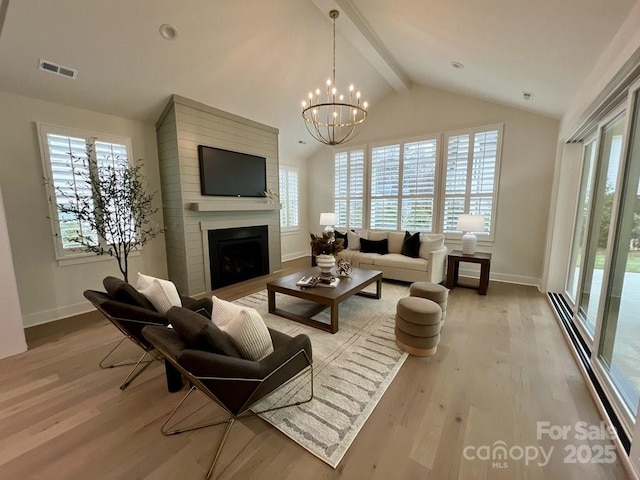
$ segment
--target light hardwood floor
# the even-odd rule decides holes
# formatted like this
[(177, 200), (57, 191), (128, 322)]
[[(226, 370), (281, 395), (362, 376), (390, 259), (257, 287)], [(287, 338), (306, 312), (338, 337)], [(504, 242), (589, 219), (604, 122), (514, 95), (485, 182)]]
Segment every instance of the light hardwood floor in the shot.
[[(335, 471), (259, 418), (249, 418), (235, 424), (215, 473), (220, 479), (487, 479), (622, 479), (628, 477), (619, 461), (612, 464), (564, 463), (571, 449), (583, 444), (586, 454), (609, 442), (576, 440), (573, 430), (566, 441), (537, 440), (536, 421), (572, 427), (580, 420), (596, 426), (601, 420), (544, 296), (531, 287), (491, 282), (487, 296), (479, 296), (474, 289), (457, 288), (451, 292), (441, 342), (436, 355), (428, 358), (409, 357)], [(220, 426), (166, 438), (159, 433), (161, 423), (184, 393), (167, 394), (162, 365), (153, 364), (124, 393), (117, 388), (126, 371), (122, 369), (100, 370), (96, 363), (121, 337), (119, 332), (96, 312), (27, 330), (29, 351), (0, 361), (0, 479), (202, 479), (223, 432)], [(509, 458), (494, 465), (491, 460), (465, 459), (501, 441), (518, 457), (518, 447), (554, 449), (549, 464), (541, 468), (536, 460)], [(264, 288), (265, 277), (215, 291), (219, 297), (232, 300)], [(308, 266), (308, 258), (287, 262), (279, 276)], [(138, 352), (132, 345), (127, 351), (132, 356)]]

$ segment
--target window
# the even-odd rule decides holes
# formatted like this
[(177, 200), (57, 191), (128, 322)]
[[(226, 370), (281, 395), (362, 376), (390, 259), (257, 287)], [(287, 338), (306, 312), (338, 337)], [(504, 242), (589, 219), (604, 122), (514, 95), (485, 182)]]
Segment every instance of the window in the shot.
[(444, 134), (445, 148), (440, 148), (442, 134), (420, 137), (370, 146), (369, 155), (365, 157), (366, 147), (361, 147), (335, 152), (335, 209), (338, 227), (361, 228), (398, 231), (443, 232), (457, 235), (457, 219), (461, 213), (474, 213), (485, 215), (485, 233), (489, 234), (488, 239), (493, 240), (502, 133), (502, 124)]
[(126, 138), (112, 137), (66, 128), (43, 124), (38, 125), (41, 144), (41, 149), (45, 174), (48, 178), (47, 187), (50, 204), (52, 227), (54, 233), (57, 259), (90, 255), (80, 243), (73, 241), (72, 237), (79, 235), (92, 239), (96, 244), (110, 240), (100, 239), (96, 231), (91, 231), (89, 226), (80, 222), (76, 217), (58, 212), (58, 206), (70, 202), (69, 196), (91, 197), (91, 188), (85, 181), (91, 163), (87, 161), (87, 153), (90, 149), (98, 168), (111, 163), (114, 167), (127, 166), (130, 156), (130, 140)]
[(489, 239), (493, 239), (494, 222), (502, 131), (502, 125), (445, 134), (445, 140), (446, 150), (444, 158), (443, 221), (443, 233), (457, 233), (457, 218), (461, 213), (482, 214), (485, 219), (485, 233), (489, 234)]
[(434, 200), (436, 179), (437, 148), (438, 144), (436, 136), (417, 140), (388, 145), (376, 146), (371, 149), (371, 204), (370, 225), (371, 229), (396, 230), (406, 230), (431, 232), (433, 228)]
[(360, 147), (345, 151), (336, 152), (334, 156), (335, 187), (335, 200), (336, 226), (340, 227), (360, 229), (364, 227), (364, 168), (365, 152), (364, 148)]
[(299, 225), (299, 220), (298, 181), (298, 171), (290, 168), (281, 168), (279, 171), (279, 195), (281, 204), (280, 217), (281, 227), (282, 231), (293, 230), (297, 229)]

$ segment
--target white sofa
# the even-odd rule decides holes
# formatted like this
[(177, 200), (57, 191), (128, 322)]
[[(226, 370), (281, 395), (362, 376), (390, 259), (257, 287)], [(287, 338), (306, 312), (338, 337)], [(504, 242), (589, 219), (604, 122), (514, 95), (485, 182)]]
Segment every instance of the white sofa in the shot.
[[(358, 232), (347, 232), (347, 249), (343, 250), (338, 256), (350, 262), (353, 267), (382, 271), (384, 278), (410, 282), (424, 281), (439, 283), (444, 280), (447, 255), (448, 250), (444, 243), (444, 234), (420, 234), (420, 250), (418, 259), (400, 254), (406, 233), (398, 232), (371, 230), (362, 230)], [(389, 254), (369, 253), (360, 252), (360, 237), (369, 240), (380, 240), (387, 239)]]

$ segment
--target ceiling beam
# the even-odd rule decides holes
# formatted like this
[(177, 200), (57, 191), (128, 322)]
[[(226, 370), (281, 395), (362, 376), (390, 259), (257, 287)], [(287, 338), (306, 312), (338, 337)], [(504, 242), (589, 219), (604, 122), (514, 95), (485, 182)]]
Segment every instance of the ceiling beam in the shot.
[(355, 6), (351, 0), (311, 0), (329, 20), (329, 11), (335, 9), (339, 10), (341, 15), (336, 24), (336, 29), (355, 46), (358, 50), (367, 60), (394, 89), (399, 92), (408, 90), (412, 83), (409, 77), (396, 60), (386, 48)]

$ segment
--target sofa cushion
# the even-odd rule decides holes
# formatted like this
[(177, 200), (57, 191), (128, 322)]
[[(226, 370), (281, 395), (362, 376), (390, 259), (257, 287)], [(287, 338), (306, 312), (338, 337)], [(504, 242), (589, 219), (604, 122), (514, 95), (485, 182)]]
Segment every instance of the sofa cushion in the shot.
[(428, 261), (421, 258), (412, 258), (400, 254), (388, 253), (390, 254), (376, 256), (374, 260), (374, 265), (392, 267), (402, 269), (427, 272), (428, 268)]
[(242, 356), (234, 346), (228, 334), (221, 330), (207, 318), (194, 311), (179, 307), (172, 307), (167, 313), (167, 317), (170, 323), (176, 332), (190, 348), (237, 357)]
[(403, 243), (405, 234), (401, 232), (388, 232), (388, 243), (389, 253), (401, 253)]
[(156, 311), (155, 307), (153, 305), (144, 295), (139, 292), (130, 284), (121, 279), (111, 276), (107, 276), (103, 281), (104, 288), (113, 300), (125, 303)]
[(389, 232), (387, 231), (369, 231), (367, 237), (366, 235), (366, 239), (376, 241), (383, 240), (387, 240)]
[(138, 280), (136, 286), (137, 290), (146, 297), (153, 305), (158, 312), (165, 313), (173, 306), (182, 306), (182, 301), (175, 285), (170, 281), (138, 273)]
[(231, 341), (244, 359), (258, 361), (274, 352), (272, 340), (266, 325), (256, 309), (241, 306), (219, 299), (213, 296), (212, 321), (223, 331), (229, 334)]
[(360, 239), (361, 246), (360, 250), (364, 253), (376, 253), (384, 255), (389, 253), (388, 245), (388, 241), (385, 237), (385, 239), (378, 240)]
[(372, 253), (354, 252), (354, 260), (357, 265), (374, 265), (376, 259), (381, 258), (383, 255)]
[(343, 239), (343, 245), (344, 249), (348, 249), (348, 232), (346, 232), (342, 233), (336, 230), (334, 232), (335, 239)]
[(419, 256), (426, 259), (428, 258), (428, 253), (434, 251), (441, 249), (444, 245), (444, 234), (428, 234), (420, 233), (420, 245)]
[(400, 254), (413, 258), (419, 258), (420, 242), (420, 233), (418, 232), (412, 235), (406, 230)]

